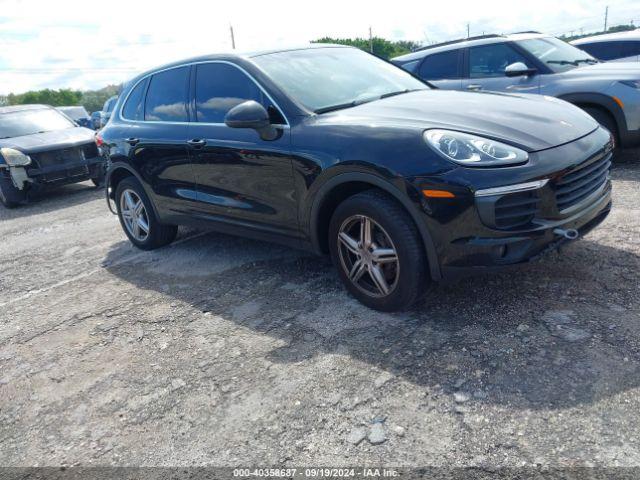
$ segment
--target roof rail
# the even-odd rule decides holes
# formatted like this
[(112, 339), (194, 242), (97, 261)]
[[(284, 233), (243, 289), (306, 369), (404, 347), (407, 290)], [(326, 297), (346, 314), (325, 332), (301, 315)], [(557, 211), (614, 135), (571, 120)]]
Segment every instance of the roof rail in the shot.
[(421, 51), (429, 49), (449, 45), (459, 43), (467, 41), (477, 40), (491, 38), (496, 38), (503, 37), (503, 35), (497, 34), (488, 34), (484, 35), (481, 35), (463, 38), (434, 44), (421, 47), (413, 51)]

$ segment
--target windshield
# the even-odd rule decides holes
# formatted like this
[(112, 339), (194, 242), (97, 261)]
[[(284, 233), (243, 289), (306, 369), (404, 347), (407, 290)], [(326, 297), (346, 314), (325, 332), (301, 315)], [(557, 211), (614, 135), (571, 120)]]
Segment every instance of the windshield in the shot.
[(59, 107), (59, 111), (60, 110), (72, 119), (77, 120), (89, 117), (88, 113), (83, 107), (79, 106), (72, 106), (70, 107)]
[(0, 138), (10, 138), (71, 128), (76, 127), (69, 119), (56, 110), (46, 108), (42, 109), (24, 110), (0, 114)]
[(516, 43), (547, 65), (553, 72), (561, 72), (583, 65), (598, 63), (596, 59), (584, 51), (577, 48), (563, 41), (553, 37), (548, 37), (544, 38), (536, 38), (517, 41)]
[(413, 90), (429, 88), (426, 84), (399, 68), (360, 50), (352, 48), (329, 48), (324, 48), (289, 51), (254, 57), (253, 61), (267, 73), (283, 90), (308, 109), (319, 113), (326, 111), (335, 110), (378, 99), (391, 94), (398, 94)]

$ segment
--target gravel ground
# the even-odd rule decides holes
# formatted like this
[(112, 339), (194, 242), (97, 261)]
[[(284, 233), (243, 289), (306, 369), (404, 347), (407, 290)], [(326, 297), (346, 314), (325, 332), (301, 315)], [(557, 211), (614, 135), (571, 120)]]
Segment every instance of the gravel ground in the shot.
[(328, 260), (278, 246), (211, 233), (182, 230), (175, 245), (153, 252), (137, 252), (126, 240), (115, 217), (107, 211), (102, 192), (84, 184), (65, 187), (24, 208), (0, 213), (0, 466), (129, 465), (301, 466), (314, 465), (473, 466), (489, 470), (500, 467), (640, 466), (640, 225), (640, 162), (619, 164), (613, 172), (615, 208), (603, 225), (583, 239), (511, 273), (469, 279), (435, 288), (428, 299), (409, 313), (381, 314), (360, 306), (344, 292)]

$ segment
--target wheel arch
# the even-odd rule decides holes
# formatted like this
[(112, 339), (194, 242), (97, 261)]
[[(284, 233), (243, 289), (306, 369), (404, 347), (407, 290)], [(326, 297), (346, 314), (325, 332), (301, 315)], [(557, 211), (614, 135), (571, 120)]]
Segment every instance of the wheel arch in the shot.
[(338, 174), (325, 182), (319, 189), (316, 194), (310, 210), (309, 224), (311, 241), (314, 252), (322, 254), (328, 252), (328, 230), (330, 219), (338, 204), (345, 199), (364, 190), (375, 188), (382, 190), (398, 201), (409, 214), (417, 228), (420, 234), (427, 257), (431, 278), (438, 281), (442, 278), (439, 265), (437, 253), (433, 239), (427, 227), (421, 219), (416, 208), (397, 187), (387, 181), (372, 174), (356, 172)]
[[(607, 95), (595, 93), (573, 93), (559, 96), (559, 98), (575, 105), (581, 108), (597, 108), (602, 110), (613, 118), (618, 131), (617, 132), (618, 137), (622, 136), (627, 129), (626, 120), (623, 111), (616, 101)], [(620, 138), (615, 139), (619, 142)]]
[(157, 217), (160, 216), (152, 196), (149, 191), (149, 189), (144, 181), (136, 171), (129, 165), (125, 163), (119, 162), (111, 165), (106, 174), (105, 185), (107, 198), (115, 201), (115, 196), (118, 184), (127, 177), (134, 177), (139, 182), (147, 195), (151, 200), (152, 206)]

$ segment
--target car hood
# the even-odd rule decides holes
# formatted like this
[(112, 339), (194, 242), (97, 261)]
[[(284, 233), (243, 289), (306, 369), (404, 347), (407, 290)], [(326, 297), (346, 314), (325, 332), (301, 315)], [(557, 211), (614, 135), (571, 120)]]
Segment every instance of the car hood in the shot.
[(605, 62), (596, 64), (580, 66), (554, 75), (568, 78), (581, 78), (613, 80), (640, 80), (640, 62)]
[(66, 129), (4, 139), (0, 139), (0, 147), (5, 147), (17, 149), (27, 154), (50, 150), (72, 147), (78, 145), (88, 143), (94, 141), (95, 132), (87, 128), (79, 127)]
[(507, 142), (531, 152), (550, 148), (573, 141), (594, 131), (599, 126), (591, 117), (578, 108), (564, 101), (551, 97), (523, 94), (505, 94), (489, 92), (461, 92), (445, 90), (425, 90), (394, 96), (317, 117), (332, 123), (360, 124), (376, 126), (430, 128), (444, 128), (472, 133)]

